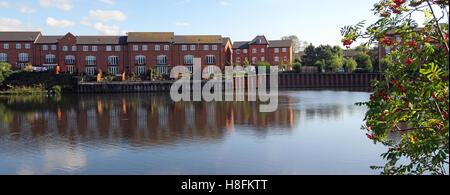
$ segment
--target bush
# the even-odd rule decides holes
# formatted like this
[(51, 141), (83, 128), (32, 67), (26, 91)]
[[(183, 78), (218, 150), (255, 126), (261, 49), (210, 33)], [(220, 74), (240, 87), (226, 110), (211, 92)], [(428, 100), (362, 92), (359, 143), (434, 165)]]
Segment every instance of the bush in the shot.
[(256, 65), (256, 70), (259, 71), (259, 68), (257, 67), (266, 67), (266, 72), (270, 72), (271, 65), (267, 62), (258, 62)]
[(345, 67), (348, 72), (352, 72), (356, 70), (357, 66), (357, 62), (352, 58), (351, 58), (347, 60), (345, 66)]
[(323, 61), (324, 60), (319, 60), (315, 62), (314, 66), (318, 67), (319, 71), (320, 72), (324, 72), (324, 68), (325, 64)]
[(369, 55), (366, 54), (362, 52), (359, 52), (355, 57), (355, 61), (357, 62), (357, 66), (359, 69), (363, 69), (369, 72), (372, 70), (372, 63)]
[(302, 68), (302, 64), (298, 62), (295, 62), (293, 65), (293, 71), (297, 73), (300, 73)]

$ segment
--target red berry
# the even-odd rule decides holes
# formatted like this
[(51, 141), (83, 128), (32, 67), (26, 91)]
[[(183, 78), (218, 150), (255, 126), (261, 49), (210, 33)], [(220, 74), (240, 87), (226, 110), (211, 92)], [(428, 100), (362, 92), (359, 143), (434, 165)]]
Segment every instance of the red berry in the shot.
[(381, 120), (382, 118), (382, 121), (385, 121), (385, 116), (382, 116)]
[(392, 85), (394, 85), (398, 82), (395, 80), (394, 80), (392, 81)]
[(391, 99), (388, 95), (385, 100), (387, 101), (391, 100)]
[(413, 63), (413, 59), (412, 61), (409, 57), (405, 62), (407, 64), (412, 64)]
[(444, 113), (444, 117), (448, 119), (449, 118), (448, 113)]
[(408, 43), (410, 47), (414, 47), (417, 46), (417, 42), (414, 40)]
[(445, 100), (445, 98), (440, 98), (439, 100), (440, 102), (444, 102)]

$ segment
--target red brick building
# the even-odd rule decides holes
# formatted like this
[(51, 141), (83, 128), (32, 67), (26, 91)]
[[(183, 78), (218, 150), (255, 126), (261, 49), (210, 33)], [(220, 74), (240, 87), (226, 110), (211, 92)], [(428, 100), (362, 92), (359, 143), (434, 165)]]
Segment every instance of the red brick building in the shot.
[(232, 44), (230, 38), (225, 38), (221, 36), (194, 36), (190, 35), (182, 36), (177, 36), (173, 33), (130, 32), (127, 36), (76, 36), (70, 33), (63, 36), (45, 36), (38, 32), (0, 32), (0, 62), (6, 62), (13, 65), (13, 69), (18, 69), (23, 68), (28, 64), (39, 67), (45, 67), (49, 69), (53, 69), (59, 66), (61, 71), (74, 74), (79, 73), (83, 73), (94, 74), (99, 71), (117, 74), (124, 72), (128, 74), (134, 73), (141, 74), (146, 72), (151, 68), (157, 69), (160, 74), (168, 74), (173, 67), (179, 65), (184, 65), (191, 69), (193, 62), (193, 58), (202, 58), (202, 68), (211, 65), (219, 66), (222, 70), (226, 66), (231, 64), (232, 60)]
[(293, 45), (292, 41), (288, 40), (278, 40), (268, 41), (265, 36), (256, 36), (252, 41), (248, 42), (234, 42), (233, 47), (233, 63), (237, 65), (243, 65), (245, 61), (249, 61), (250, 65), (255, 65), (259, 62), (267, 62), (274, 66), (283, 65), (287, 65), (292, 63), (293, 55)]

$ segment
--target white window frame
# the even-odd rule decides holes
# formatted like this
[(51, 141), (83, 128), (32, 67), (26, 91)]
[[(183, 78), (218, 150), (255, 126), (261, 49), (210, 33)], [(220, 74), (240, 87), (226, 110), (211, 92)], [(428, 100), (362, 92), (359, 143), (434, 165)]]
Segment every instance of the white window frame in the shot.
[(187, 45), (183, 45), (181, 46), (182, 50), (183, 51), (187, 51), (188, 48)]
[(42, 50), (47, 51), (48, 49), (48, 45), (43, 45), (42, 48)]
[(157, 70), (160, 75), (163, 75), (168, 74), (168, 66), (157, 66)]
[(277, 56), (275, 56), (274, 59), (275, 62), (279, 62), (279, 57)]
[(256, 65), (256, 64), (258, 61), (257, 57), (253, 57), (252, 60), (252, 64), (255, 65)]
[(27, 43), (26, 45), (25, 43), (25, 49), (31, 49), (31, 44)]
[(261, 53), (265, 53), (265, 48), (261, 48)]
[(206, 64), (211, 65), (217, 64), (216, 63), (216, 59), (215, 55), (206, 55), (205, 60), (206, 58), (205, 62), (206, 60)]
[(160, 45), (155, 45), (154, 49), (156, 50), (154, 51), (160, 51), (161, 50)]
[(16, 45), (16, 49), (21, 49), (22, 47), (20, 43), (17, 43)]
[(120, 45), (116, 45), (115, 47), (115, 51), (121, 51), (121, 46)]
[(164, 45), (164, 51), (169, 51), (170, 50), (170, 46), (168, 45)]
[(87, 45), (83, 46), (83, 51), (85, 52), (89, 51), (89, 46), (85, 46)]
[(236, 53), (236, 54), (240, 54), (241, 53), (239, 48), (238, 50), (237, 48)]
[(96, 56), (86, 56), (85, 61), (86, 66), (94, 66), (98, 65), (96, 63)]
[(208, 51), (209, 49), (209, 45), (204, 45), (203, 48), (204, 51)]
[(193, 65), (194, 57), (193, 55), (185, 55), (184, 58), (184, 64), (187, 65)]
[(237, 57), (236, 60), (237, 63), (240, 63), (241, 62), (241, 58), (239, 57)]
[(47, 54), (45, 57), (45, 64), (56, 64), (56, 55), (52, 54)]
[(287, 52), (287, 48), (282, 48), (282, 52), (285, 53)]
[(72, 74), (76, 72), (75, 66), (73, 65), (67, 65), (66, 68), (66, 73)]
[(5, 53), (0, 53), (0, 62), (8, 62), (8, 55)]
[(9, 44), (5, 43), (3, 46), (4, 49), (9, 49)]
[(166, 55), (160, 55), (158, 56), (157, 57), (157, 65), (167, 65), (168, 63), (168, 59)]
[(252, 53), (255, 54), (257, 53), (257, 49), (255, 47), (253, 50), (252, 48)]
[(286, 63), (288, 60), (287, 56), (284, 56), (283, 59)]
[(68, 51), (68, 46), (63, 46), (62, 50), (64, 51)]
[(77, 51), (77, 46), (72, 46), (71, 50), (73, 51)]
[(139, 66), (147, 65), (146, 64), (146, 56), (142, 55), (139, 55), (135, 56), (135, 64)]
[(218, 46), (216, 45), (212, 45), (212, 49), (213, 51), (217, 51), (218, 50)]
[(96, 67), (86, 67), (86, 73), (89, 75), (95, 75), (96, 69)]
[(68, 65), (74, 65), (75, 63), (75, 56), (71, 55), (67, 55), (66, 57), (65, 55), (65, 64)]
[(107, 45), (106, 47), (106, 51), (109, 51), (107, 52), (112, 51), (112, 46), (111, 45)]
[(274, 51), (275, 53), (279, 53), (279, 48), (275, 48)]
[(108, 66), (118, 66), (119, 64), (119, 57), (117, 56), (108, 56)]
[(261, 62), (265, 62), (265, 57), (261, 57)]
[(51, 49), (52, 51), (56, 51), (57, 50), (57, 46), (55, 45), (51, 45)]
[(248, 49), (244, 49), (243, 52), (245, 54), (249, 53), (248, 52)]
[(145, 74), (146, 68), (145, 66), (136, 66), (136, 74), (139, 76), (143, 74)]
[(190, 45), (190, 51), (195, 51), (196, 49), (196, 45)]
[(109, 66), (108, 68), (108, 72), (112, 75), (118, 75), (119, 73), (119, 67), (117, 66)]
[(148, 45), (142, 45), (142, 51), (148, 51)]
[(91, 47), (92, 51), (96, 52), (97, 50), (98, 52), (98, 46), (95, 46), (95, 45)]
[(19, 62), (29, 62), (29, 54), (27, 53), (20, 53), (18, 54)]

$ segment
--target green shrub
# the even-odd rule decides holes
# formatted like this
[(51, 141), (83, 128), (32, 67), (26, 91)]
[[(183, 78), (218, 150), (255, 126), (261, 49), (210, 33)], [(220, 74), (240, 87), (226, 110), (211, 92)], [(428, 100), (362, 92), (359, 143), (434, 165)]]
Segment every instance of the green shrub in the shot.
[(295, 62), (293, 65), (293, 71), (297, 73), (300, 73), (302, 68), (302, 64), (298, 62)]

